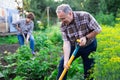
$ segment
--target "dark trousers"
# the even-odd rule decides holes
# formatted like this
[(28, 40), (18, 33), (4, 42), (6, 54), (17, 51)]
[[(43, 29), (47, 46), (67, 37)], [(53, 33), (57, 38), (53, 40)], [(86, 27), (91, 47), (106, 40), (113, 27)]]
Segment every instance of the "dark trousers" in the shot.
[[(79, 57), (81, 56), (82, 60), (83, 60), (84, 70), (84, 77), (85, 79), (88, 78), (89, 74), (90, 76), (89, 69), (91, 69), (91, 68), (94, 63), (93, 59), (88, 57), (92, 51), (93, 52), (96, 51), (97, 45), (97, 43), (96, 38), (91, 44), (86, 47), (82, 48), (84, 47), (80, 47), (80, 49), (78, 51), (76, 56), (74, 60)], [(63, 67), (64, 61), (64, 57), (63, 55), (60, 61), (59, 68), (58, 66), (58, 71), (57, 80), (58, 80), (64, 69), (64, 65)], [(71, 51), (70, 56), (71, 56), (75, 48), (75, 46), (71, 46)], [(63, 79), (64, 80), (68, 79), (67, 78), (67, 74), (66, 74)]]

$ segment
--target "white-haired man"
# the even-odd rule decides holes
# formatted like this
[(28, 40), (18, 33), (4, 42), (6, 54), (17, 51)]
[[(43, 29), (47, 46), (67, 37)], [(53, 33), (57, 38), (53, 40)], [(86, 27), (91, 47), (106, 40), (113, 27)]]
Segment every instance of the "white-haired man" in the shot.
[[(75, 58), (75, 59), (79, 57), (80, 55), (83, 61), (84, 69), (84, 78), (87, 79), (89, 77), (90, 73), (89, 71), (94, 62), (93, 63), (93, 59), (91, 59), (87, 56), (89, 56), (91, 52), (96, 51), (97, 46), (96, 35), (100, 33), (101, 32), (101, 28), (99, 24), (97, 22), (92, 15), (87, 12), (83, 11), (72, 11), (71, 7), (67, 4), (62, 4), (58, 6), (56, 10), (57, 16), (58, 18), (62, 23), (60, 28), (61, 30), (63, 41), (63, 48), (64, 56), (61, 58), (59, 66), (57, 79), (59, 79), (60, 76), (65, 67), (68, 69), (67, 63), (75, 48), (77, 38), (78, 39), (80, 39), (80, 44), (79, 42), (80, 48), (81, 49), (79, 49)], [(66, 80), (66, 77), (67, 73), (63, 79), (64, 80)]]

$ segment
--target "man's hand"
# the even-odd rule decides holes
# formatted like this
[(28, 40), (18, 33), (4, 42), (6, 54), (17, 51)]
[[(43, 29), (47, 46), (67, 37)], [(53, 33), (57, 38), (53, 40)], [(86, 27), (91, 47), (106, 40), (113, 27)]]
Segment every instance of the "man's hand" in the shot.
[(86, 37), (82, 37), (81, 39), (80, 37), (80, 43), (79, 44), (80, 46), (84, 46), (86, 43), (87, 42)]
[(69, 69), (71, 67), (67, 65), (67, 62), (64, 62), (64, 68)]

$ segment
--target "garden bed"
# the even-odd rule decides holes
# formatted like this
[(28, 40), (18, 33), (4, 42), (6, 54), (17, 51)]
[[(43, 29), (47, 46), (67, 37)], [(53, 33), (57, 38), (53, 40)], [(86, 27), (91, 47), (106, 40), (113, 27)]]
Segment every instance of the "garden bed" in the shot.
[(14, 44), (10, 44), (8, 45), (9, 44), (0, 45), (0, 53), (4, 54), (6, 51), (9, 52), (13, 53), (18, 49), (19, 45), (18, 43)]
[[(7, 54), (6, 53), (10, 52), (11, 53), (15, 53), (19, 46), (19, 44), (17, 43), (15, 44), (6, 44), (0, 45), (0, 55), (1, 53), (0, 58), (1, 65), (5, 66), (9, 65), (8, 64), (4, 59), (3, 57)], [(15, 76), (15, 74), (10, 74), (9, 76), (10, 78), (14, 78)], [(4, 77), (0, 76), (0, 80), (5, 80)], [(14, 69), (14, 66), (13, 67)]]

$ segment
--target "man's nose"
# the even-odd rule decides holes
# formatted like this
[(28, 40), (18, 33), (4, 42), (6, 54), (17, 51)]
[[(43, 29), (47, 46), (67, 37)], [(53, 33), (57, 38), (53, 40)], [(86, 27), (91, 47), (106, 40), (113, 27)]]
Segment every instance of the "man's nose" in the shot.
[(64, 21), (61, 22), (64, 23)]
[(62, 19), (62, 23), (65, 23), (67, 21), (63, 20)]

